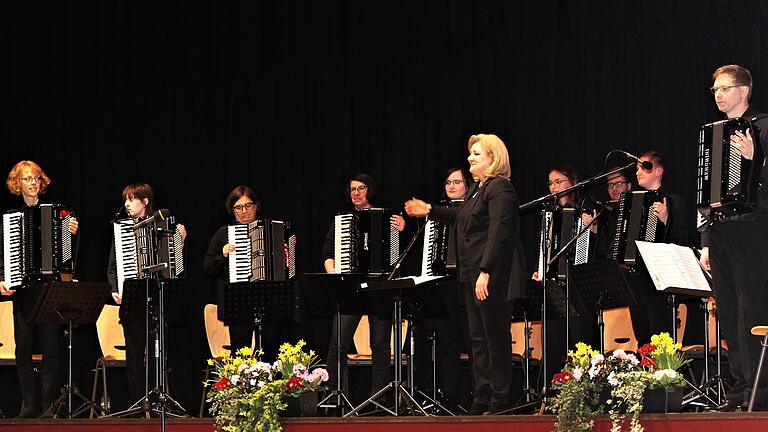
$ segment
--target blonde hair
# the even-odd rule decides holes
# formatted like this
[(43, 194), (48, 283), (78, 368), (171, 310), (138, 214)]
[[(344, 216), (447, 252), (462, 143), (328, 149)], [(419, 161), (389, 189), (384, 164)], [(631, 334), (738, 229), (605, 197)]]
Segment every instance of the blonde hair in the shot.
[[(488, 178), (497, 176), (509, 179), (511, 174), (508, 151), (503, 141), (497, 136), (493, 134), (478, 134), (470, 136), (468, 143), (468, 150), (470, 150), (475, 143), (479, 143), (481, 148), (491, 159), (491, 163), (483, 174)], [(473, 179), (478, 180), (477, 176), (473, 174)]]
[(51, 182), (51, 180), (45, 173), (39, 165), (33, 161), (23, 160), (14, 165), (7, 177), (6, 185), (10, 192), (15, 195), (21, 195), (21, 191), (20, 178), (24, 169), (26, 168), (30, 170), (34, 176), (38, 176), (42, 178), (39, 194), (43, 194)]

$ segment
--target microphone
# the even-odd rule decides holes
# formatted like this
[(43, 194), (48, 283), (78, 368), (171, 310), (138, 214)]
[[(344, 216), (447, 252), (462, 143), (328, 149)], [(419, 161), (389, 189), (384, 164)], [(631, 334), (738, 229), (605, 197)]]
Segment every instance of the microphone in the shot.
[(153, 223), (167, 219), (170, 215), (170, 211), (167, 209), (161, 209), (156, 211), (152, 216), (137, 223), (133, 226), (133, 230), (136, 230)]
[(599, 207), (608, 211), (614, 211), (614, 206), (596, 199), (593, 197), (589, 196), (584, 198), (581, 205), (582, 210), (590, 212), (597, 207)]
[(121, 205), (110, 222), (113, 223), (120, 219), (120, 216), (125, 213), (125, 207)]
[(616, 150), (619, 152), (632, 159), (636, 161), (641, 165), (644, 170), (648, 170), (649, 171), (653, 169), (653, 163), (649, 161), (644, 161), (640, 159), (640, 158), (622, 150)]

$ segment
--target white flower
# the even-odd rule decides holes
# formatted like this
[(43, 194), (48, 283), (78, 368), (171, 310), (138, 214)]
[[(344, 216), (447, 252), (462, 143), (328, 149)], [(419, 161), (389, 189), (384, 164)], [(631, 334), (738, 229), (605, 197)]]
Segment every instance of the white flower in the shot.
[(243, 363), (243, 364), (238, 365), (237, 370), (238, 372), (242, 372), (243, 371), (249, 367), (247, 364)]
[(230, 382), (234, 385), (236, 385), (239, 380), (240, 376), (238, 375), (232, 375), (230, 378)]
[(653, 375), (654, 379), (660, 382), (668, 382), (677, 378), (680, 374), (676, 371), (671, 369), (664, 369), (655, 371)]
[(603, 355), (601, 354), (597, 354), (593, 356), (591, 360), (591, 365), (594, 366), (598, 364), (598, 363), (602, 363), (605, 359)]
[(267, 383), (263, 381), (258, 381), (257, 386), (257, 387), (261, 388), (262, 387)]
[(615, 387), (619, 385), (619, 382), (617, 374), (613, 371), (608, 375), (608, 376), (607, 380), (609, 384)]
[(250, 385), (253, 386), (255, 386), (257, 382), (257, 380), (255, 379), (251, 379), (250, 381)]
[(575, 380), (577, 381), (581, 380), (582, 377), (584, 373), (584, 371), (582, 368), (578, 367), (577, 367), (573, 370), (572, 374)]

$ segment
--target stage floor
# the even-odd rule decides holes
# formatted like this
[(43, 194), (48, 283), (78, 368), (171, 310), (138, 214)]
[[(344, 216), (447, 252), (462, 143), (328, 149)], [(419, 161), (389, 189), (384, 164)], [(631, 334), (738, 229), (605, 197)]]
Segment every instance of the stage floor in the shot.
[[(377, 432), (392, 431), (405, 432), (549, 432), (553, 430), (555, 416), (516, 415), (510, 416), (402, 417), (356, 417), (350, 418), (322, 417), (285, 419), (283, 423), (285, 432), (350, 432), (354, 431)], [(651, 414), (641, 416), (641, 422), (647, 432), (684, 432), (700, 430), (710, 432), (735, 432), (768, 431), (768, 413), (682, 413), (678, 414)], [(49, 421), (33, 420), (0, 420), (0, 432), (60, 432), (148, 432), (161, 430), (160, 419), (78, 419)], [(167, 419), (166, 428), (167, 432), (210, 432), (214, 429), (212, 419), (187, 418), (183, 419)], [(610, 421), (606, 418), (599, 418), (594, 428), (595, 432), (610, 432)]]

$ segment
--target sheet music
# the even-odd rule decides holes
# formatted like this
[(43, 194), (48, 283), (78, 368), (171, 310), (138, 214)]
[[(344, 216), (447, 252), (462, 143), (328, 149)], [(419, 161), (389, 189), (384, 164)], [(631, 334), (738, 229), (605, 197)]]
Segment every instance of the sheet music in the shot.
[(711, 292), (711, 288), (694, 253), (690, 248), (668, 243), (654, 243), (642, 241), (636, 241), (637, 246), (648, 271), (658, 291), (666, 291), (670, 292), (681, 291), (692, 295), (708, 296)]

